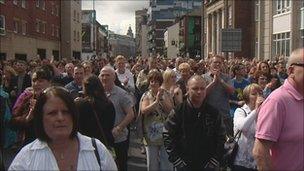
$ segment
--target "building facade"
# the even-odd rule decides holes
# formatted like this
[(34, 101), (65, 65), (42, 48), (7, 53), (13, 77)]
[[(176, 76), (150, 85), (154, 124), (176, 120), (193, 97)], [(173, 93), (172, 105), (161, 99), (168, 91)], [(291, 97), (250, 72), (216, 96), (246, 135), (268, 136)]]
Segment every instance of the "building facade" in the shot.
[(60, 55), (60, 10), (61, 6), (60, 1), (32, 0), (0, 0), (0, 59), (14, 59), (29, 60), (38, 57), (42, 59), (53, 56), (58, 59)]
[(256, 30), (255, 39), (255, 56), (259, 59), (267, 59), (274, 60), (280, 57), (288, 58), (292, 50), (303, 46), (304, 38), (304, 1), (283, 0), (271, 1), (255, 0), (255, 26)]
[(109, 36), (108, 40), (109, 44), (109, 49), (110, 57), (115, 57), (118, 55), (122, 55), (126, 57), (127, 59), (130, 58), (134, 58), (135, 56), (136, 51), (135, 50), (135, 39), (127, 35), (122, 35), (116, 34), (112, 32), (109, 32)]
[(199, 8), (181, 17), (179, 21), (179, 29), (180, 27), (179, 34), (179, 55), (183, 57), (191, 57), (189, 58), (201, 57), (201, 9)]
[[(142, 58), (146, 58), (149, 57), (148, 41), (148, 36), (147, 38), (148, 33), (148, 29), (147, 25), (141, 25), (141, 32), (140, 39), (140, 43), (139, 47), (141, 48), (140, 53), (140, 54)], [(138, 46), (135, 47), (138, 48)]]
[(99, 56), (106, 55), (108, 52), (108, 26), (106, 25), (102, 25), (98, 22), (96, 20), (97, 25), (96, 40), (96, 54)]
[(89, 59), (92, 57), (97, 55), (96, 50), (96, 11), (94, 10), (82, 10), (82, 59)]
[(178, 22), (173, 25), (167, 28), (167, 29), (164, 34), (165, 48), (167, 58), (171, 59), (172, 58), (177, 58), (175, 57), (179, 56), (180, 35), (180, 23)]
[(84, 59), (89, 59), (104, 55), (109, 52), (108, 51), (108, 26), (106, 25), (101, 25), (96, 19), (96, 11), (94, 10), (82, 10), (82, 54), (81, 58)]
[[(203, 5), (204, 23), (204, 32), (203, 36), (204, 50), (204, 56), (206, 57), (209, 53), (225, 55), (226, 57), (230, 56), (241, 57), (254, 58), (254, 35), (255, 31), (254, 24), (254, 1), (248, 1), (236, 0), (232, 1), (228, 0), (206, 0)], [(222, 52), (221, 37), (221, 29), (227, 29), (225, 28), (237, 29), (241, 29), (242, 34), (241, 47), (241, 51), (237, 52), (231, 53), (226, 54)]]
[(80, 0), (73, 0), (75, 1), (69, 0), (71, 1), (60, 1), (61, 5), (61, 55), (63, 58), (74, 59), (80, 59), (81, 55), (82, 45), (82, 39), (81, 35), (82, 31), (81, 16), (81, 4)]
[(148, 33), (143, 33), (147, 30), (143, 30), (146, 29), (147, 19), (147, 9), (141, 9), (143, 10), (139, 10), (135, 11), (135, 33), (136, 51), (136, 55), (141, 55), (142, 57), (142, 53), (143, 53), (146, 55), (146, 53), (147, 52), (142, 52), (143, 46), (144, 43), (146, 47), (146, 42), (143, 42), (141, 41), (143, 37), (148, 37), (144, 35)]
[(164, 52), (164, 33), (167, 27), (168, 27), (174, 24), (176, 19), (182, 16), (193, 9), (201, 7), (202, 1), (200, 0), (168, 0), (158, 1), (150, 0), (150, 2), (148, 10), (148, 24), (149, 28), (148, 33), (149, 48), (149, 52), (153, 54), (161, 54), (161, 56)]

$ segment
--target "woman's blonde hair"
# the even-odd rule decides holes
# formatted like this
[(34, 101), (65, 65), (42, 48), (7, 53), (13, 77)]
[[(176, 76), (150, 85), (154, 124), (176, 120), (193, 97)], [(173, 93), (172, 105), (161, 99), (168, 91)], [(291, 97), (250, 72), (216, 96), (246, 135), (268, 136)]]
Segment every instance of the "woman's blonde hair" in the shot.
[(255, 83), (253, 83), (249, 85), (244, 88), (243, 93), (243, 99), (247, 105), (248, 102), (249, 104), (249, 100), (250, 92), (254, 90), (258, 90), (262, 91), (262, 90), (261, 86)]
[(163, 73), (163, 81), (164, 83), (168, 83), (168, 82), (172, 76), (176, 76), (176, 73), (171, 69), (166, 69)]

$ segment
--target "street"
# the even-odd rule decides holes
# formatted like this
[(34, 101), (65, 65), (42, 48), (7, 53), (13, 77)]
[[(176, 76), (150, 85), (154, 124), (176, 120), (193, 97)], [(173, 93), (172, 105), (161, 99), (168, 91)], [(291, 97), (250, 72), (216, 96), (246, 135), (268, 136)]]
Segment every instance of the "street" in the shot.
[(128, 169), (129, 171), (138, 170), (143, 171), (147, 170), (146, 162), (146, 158), (145, 154), (142, 154), (140, 149), (140, 145), (142, 144), (138, 138), (136, 136), (133, 131), (131, 131), (130, 140), (129, 155), (128, 165)]

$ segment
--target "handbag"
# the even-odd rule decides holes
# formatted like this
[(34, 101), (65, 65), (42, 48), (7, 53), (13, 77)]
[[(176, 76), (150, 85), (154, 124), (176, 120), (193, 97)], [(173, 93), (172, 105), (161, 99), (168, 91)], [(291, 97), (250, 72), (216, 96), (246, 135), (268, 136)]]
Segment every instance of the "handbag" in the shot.
[(224, 162), (228, 167), (232, 168), (239, 146), (238, 143), (239, 137), (240, 139), (241, 132), (239, 129), (236, 134), (232, 137), (228, 137), (225, 143), (224, 144), (225, 153), (223, 157)]
[[(225, 155), (224, 153), (223, 160), (227, 167), (233, 168), (232, 167), (239, 147), (238, 142), (238, 141), (240, 138), (241, 134), (241, 130), (238, 130), (236, 134), (232, 137), (228, 137), (224, 145)], [(247, 115), (246, 111), (242, 108), (239, 108), (244, 111), (245, 117), (247, 117)]]

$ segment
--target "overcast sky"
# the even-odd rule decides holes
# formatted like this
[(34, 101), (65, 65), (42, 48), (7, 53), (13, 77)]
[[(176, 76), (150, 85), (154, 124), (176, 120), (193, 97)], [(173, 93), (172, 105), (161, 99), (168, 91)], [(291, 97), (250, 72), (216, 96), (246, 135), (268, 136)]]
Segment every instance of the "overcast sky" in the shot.
[[(149, 0), (127, 0), (123, 1), (113, 0), (95, 0), (95, 5), (96, 15), (97, 21), (103, 25), (109, 25), (109, 29), (119, 34), (126, 34), (129, 26), (131, 25), (134, 36), (135, 34), (135, 11), (138, 10), (145, 8), (148, 8), (149, 4)], [(93, 0), (82, 0), (82, 9), (85, 10), (92, 10), (93, 8)]]

